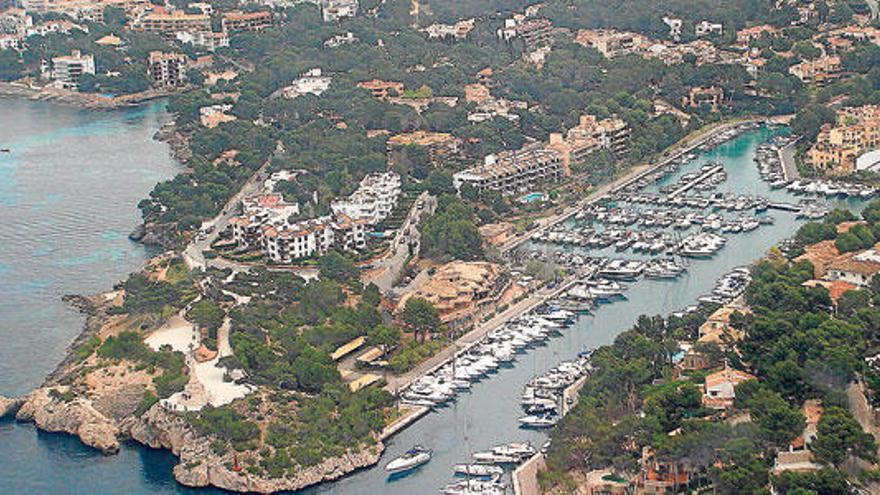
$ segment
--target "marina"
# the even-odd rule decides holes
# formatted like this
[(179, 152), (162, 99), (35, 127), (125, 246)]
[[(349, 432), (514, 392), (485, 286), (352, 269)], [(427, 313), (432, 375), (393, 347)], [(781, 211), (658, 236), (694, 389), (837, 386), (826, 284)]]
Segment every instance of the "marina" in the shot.
[[(786, 128), (746, 129), (743, 134), (697, 154), (670, 172), (646, 182), (641, 190), (619, 191), (625, 194), (660, 196), (660, 188), (679, 183), (683, 175), (695, 172), (710, 162), (724, 163), (726, 177), (713, 191), (729, 198), (747, 197), (767, 199), (767, 210), (747, 209), (715, 212), (725, 218), (748, 214), (753, 218), (765, 218), (757, 228), (736, 233), (714, 232), (727, 239), (723, 246), (708, 257), (688, 257), (668, 252), (653, 255), (631, 250), (619, 251), (613, 246), (587, 248), (571, 243), (550, 243), (531, 238), (516, 254), (524, 264), (534, 255), (550, 260), (569, 260), (566, 266), (578, 267), (575, 277), (532, 314), (521, 316), (520, 324), (555, 313), (562, 319), (561, 309), (575, 314), (573, 322), (524, 347), (525, 352), (513, 352), (514, 361), (487, 371), (441, 404), (431, 407), (433, 411), (388, 441), (385, 458), (393, 459), (418, 442), (434, 450), (432, 461), (406, 477), (389, 481), (381, 470), (366, 470), (324, 487), (315, 488), (307, 493), (362, 493), (368, 491), (396, 494), (419, 493), (428, 483), (439, 491), (455, 480), (455, 465), (479, 463), (475, 456), (488, 460), (508, 460), (491, 451), (492, 447), (513, 442), (539, 446), (545, 444), (547, 431), (543, 428), (521, 427), (520, 419), (531, 414), (522, 405), (523, 394), (530, 383), (567, 361), (578, 361), (580, 353), (610, 342), (617, 334), (633, 325), (639, 315), (670, 314), (692, 308), (701, 297), (731, 301), (744, 285), (740, 272), (773, 245), (792, 235), (804, 219), (797, 216), (799, 198), (784, 189), (772, 189), (760, 176), (753, 160), (758, 145), (776, 135), (784, 135)], [(634, 279), (610, 279), (598, 275), (598, 268), (614, 259), (640, 262), (644, 265), (615, 264), (613, 268), (642, 270)], [(678, 243), (703, 231), (698, 225), (679, 231), (673, 228), (635, 228), (631, 230), (664, 234)], [(574, 215), (553, 230), (569, 236), (586, 222), (586, 213), (576, 220)], [(459, 350), (460, 361), (471, 369), (485, 352)], [(604, 290), (619, 290), (622, 294), (603, 300), (594, 299), (587, 290), (597, 286)], [(827, 207), (839, 205), (858, 208), (861, 198), (838, 198), (827, 199)], [(519, 464), (500, 465), (506, 471), (500, 481), (511, 491), (510, 470)], [(511, 334), (506, 341), (514, 350), (524, 339)], [(594, 232), (604, 232), (604, 224), (592, 226)], [(456, 377), (450, 366), (444, 370), (445, 376)], [(685, 206), (669, 210), (686, 212), (693, 209)], [(580, 303), (578, 312), (576, 306), (561, 307), (565, 303)], [(695, 190), (679, 197), (697, 197)], [(775, 208), (770, 205), (785, 205), (791, 209)], [(544, 401), (542, 407), (549, 409), (549, 401)]]

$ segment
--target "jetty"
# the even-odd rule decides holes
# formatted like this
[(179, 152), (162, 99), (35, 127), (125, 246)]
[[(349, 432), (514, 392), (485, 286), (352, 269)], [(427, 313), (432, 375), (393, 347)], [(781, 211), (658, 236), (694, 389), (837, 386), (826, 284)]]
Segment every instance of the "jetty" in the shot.
[(704, 182), (719, 172), (723, 171), (724, 167), (721, 165), (716, 165), (694, 179), (682, 185), (676, 190), (669, 194), (669, 198), (674, 198), (688, 191), (694, 187)]

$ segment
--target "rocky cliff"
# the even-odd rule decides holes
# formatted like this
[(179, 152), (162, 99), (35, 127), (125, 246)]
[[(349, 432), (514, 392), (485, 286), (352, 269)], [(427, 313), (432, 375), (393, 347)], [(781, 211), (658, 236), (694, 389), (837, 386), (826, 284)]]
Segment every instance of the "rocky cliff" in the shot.
[(106, 454), (118, 453), (119, 445), (118, 436), (119, 430), (115, 422), (98, 412), (88, 399), (64, 395), (69, 391), (66, 387), (39, 388), (26, 396), (23, 403), (15, 416), (17, 420), (33, 422), (40, 429), (51, 432), (62, 432), (78, 436), (84, 444), (97, 449)]
[(23, 403), (23, 399), (13, 398), (7, 398), (3, 396), (0, 396), (0, 420), (8, 416), (14, 416), (18, 411)]

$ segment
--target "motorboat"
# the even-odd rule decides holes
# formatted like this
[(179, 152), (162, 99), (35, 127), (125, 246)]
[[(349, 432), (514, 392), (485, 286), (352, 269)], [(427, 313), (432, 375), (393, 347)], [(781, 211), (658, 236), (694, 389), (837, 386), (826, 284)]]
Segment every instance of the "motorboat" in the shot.
[(385, 471), (391, 474), (396, 474), (406, 472), (416, 468), (430, 461), (432, 457), (432, 450), (416, 445), (399, 457), (389, 462), (385, 467)]
[(454, 466), (453, 470), (455, 474), (468, 476), (485, 477), (499, 476), (504, 474), (504, 470), (499, 466), (488, 464), (477, 464), (471, 463), (469, 464), (458, 464)]
[(518, 421), (522, 427), (531, 428), (549, 428), (554, 426), (558, 421), (556, 417), (551, 415), (529, 415), (518, 419)]

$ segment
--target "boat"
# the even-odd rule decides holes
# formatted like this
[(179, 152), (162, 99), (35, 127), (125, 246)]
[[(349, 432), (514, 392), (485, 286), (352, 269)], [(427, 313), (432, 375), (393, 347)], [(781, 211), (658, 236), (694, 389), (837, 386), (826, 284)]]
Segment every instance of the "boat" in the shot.
[(391, 474), (397, 474), (412, 470), (430, 461), (432, 456), (432, 450), (416, 445), (399, 457), (389, 462), (385, 467), (385, 471)]
[(468, 464), (458, 464), (454, 466), (453, 471), (459, 475), (483, 477), (499, 476), (503, 474), (504, 472), (503, 468), (490, 464), (475, 464), (472, 463)]
[(488, 480), (470, 479), (446, 485), (440, 492), (445, 495), (502, 495), (505, 493), (506, 485), (498, 480), (498, 476)]
[(520, 418), (518, 421), (522, 427), (533, 428), (549, 428), (555, 425), (558, 421), (555, 416), (547, 415), (530, 415)]
[(11, 152), (10, 148), (0, 148), (0, 152), (5, 153), (9, 153)]
[(473, 454), (473, 459), (479, 463), (488, 464), (514, 464), (520, 462), (520, 457), (518, 456), (498, 454), (493, 451), (487, 451), (483, 452), (477, 452)]

